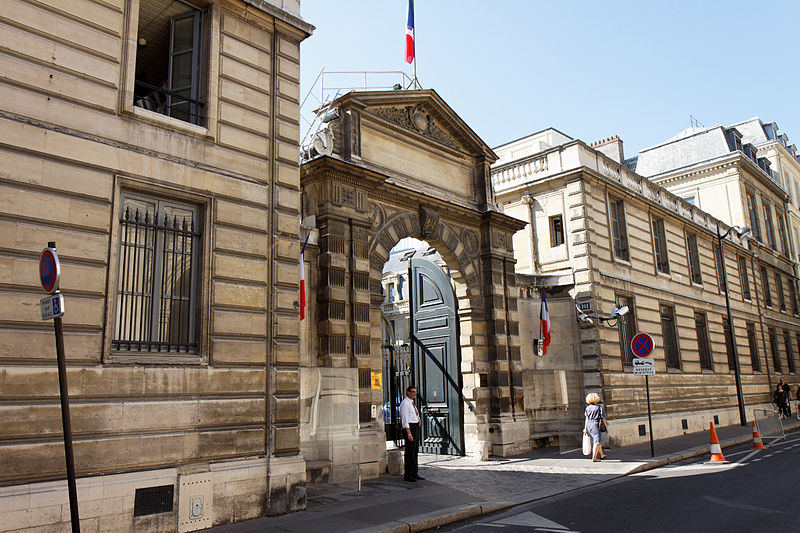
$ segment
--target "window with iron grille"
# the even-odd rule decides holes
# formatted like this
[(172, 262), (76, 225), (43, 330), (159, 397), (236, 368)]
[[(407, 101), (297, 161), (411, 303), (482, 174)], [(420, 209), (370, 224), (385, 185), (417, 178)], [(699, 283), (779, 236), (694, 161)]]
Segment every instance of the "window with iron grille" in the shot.
[(629, 260), (629, 254), (627, 233), (624, 208), (624, 204), (622, 200), (610, 197), (609, 202), (610, 219), (612, 228), (612, 238), (613, 252), (614, 256), (625, 261)]
[(160, 199), (129, 195), (123, 195), (119, 231), (119, 268), (117, 281), (112, 349), (120, 351), (196, 353), (197, 347), (198, 293), (200, 252), (199, 211), (197, 207)]
[(702, 279), (697, 240), (697, 235), (693, 233), (687, 233), (686, 237), (687, 243), (688, 258), (689, 260), (690, 272), (692, 283), (698, 284), (702, 284)]
[(140, 2), (138, 17), (137, 45), (135, 65), (135, 80), (133, 104), (138, 107), (194, 124), (201, 125), (205, 124), (204, 79), (207, 33), (204, 11), (193, 4), (192, 0), (174, 0), (170, 2)]
[(785, 297), (783, 287), (783, 281), (782, 277), (779, 272), (775, 272), (776, 289), (778, 297), (779, 307), (781, 311), (786, 311), (786, 306)]
[(667, 274), (670, 272), (665, 231), (664, 220), (660, 218), (653, 218), (652, 223), (652, 227), (655, 255), (656, 265), (657, 271)]
[(777, 250), (777, 246), (774, 233), (774, 226), (772, 216), (772, 209), (771, 204), (762, 197), (762, 205), (765, 224), (765, 231), (768, 245), (774, 250)]
[(616, 295), (616, 307), (620, 308), (624, 306), (628, 306), (629, 312), (619, 318), (619, 326), (618, 324), (620, 343), (621, 357), (624, 366), (632, 366), (632, 353), (630, 345), (633, 338), (637, 333), (636, 316), (633, 297), (626, 295)]
[(796, 370), (791, 339), (791, 332), (788, 330), (784, 330), (784, 342), (789, 371), (793, 374)]
[(713, 370), (712, 356), (709, 342), (706, 313), (701, 312), (694, 312), (698, 348), (701, 368), (705, 370)]
[(730, 371), (735, 369), (735, 360), (732, 333), (731, 329), (730, 324), (727, 318), (723, 318), (723, 329), (726, 347), (727, 357)]
[(766, 306), (771, 307), (772, 303), (768, 273), (766, 266), (761, 266), (762, 289), (764, 293), (764, 301)]
[(792, 313), (795, 315), (799, 314), (797, 295), (796, 284), (797, 283), (795, 279), (790, 277), (789, 282), (789, 288), (790, 298), (792, 306)]
[(681, 369), (678, 343), (675, 320), (675, 311), (673, 306), (669, 305), (661, 305), (660, 308), (662, 334), (663, 338), (665, 357), (667, 368)]
[(781, 372), (782, 368), (777, 344), (776, 332), (773, 327), (768, 327), (768, 335), (770, 343), (770, 348), (774, 366), (775, 372)]
[(747, 267), (747, 261), (745, 257), (739, 255), (738, 260), (739, 275), (740, 281), (742, 294), (742, 298), (746, 300), (750, 300), (751, 296), (749, 283), (749, 279)]
[(762, 240), (762, 236), (761, 232), (757, 205), (755, 195), (749, 192), (746, 195), (747, 199), (747, 203), (751, 227), (754, 236), (760, 241)]
[(718, 286), (720, 293), (725, 293), (726, 290), (724, 281), (723, 270), (723, 263), (722, 265), (723, 257), (722, 250), (719, 244), (712, 245), (714, 252), (716, 271)]
[(784, 256), (789, 257), (789, 249), (787, 237), (786, 226), (784, 215), (781, 214), (779, 210), (776, 205), (776, 218), (778, 222), (778, 227), (782, 253)]
[(760, 361), (758, 351), (758, 346), (756, 337), (755, 324), (753, 323), (747, 323), (747, 335), (750, 354), (752, 367), (754, 372), (761, 371)]
[[(796, 335), (796, 339), (798, 350), (800, 350), (800, 333), (797, 333)], [(798, 356), (800, 356), (800, 353), (798, 353)]]

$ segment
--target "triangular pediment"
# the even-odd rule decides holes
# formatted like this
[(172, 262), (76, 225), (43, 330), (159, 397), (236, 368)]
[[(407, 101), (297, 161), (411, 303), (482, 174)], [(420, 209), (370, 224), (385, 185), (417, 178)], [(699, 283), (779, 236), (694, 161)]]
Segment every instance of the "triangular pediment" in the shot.
[(339, 98), (332, 105), (343, 109), (352, 108), (359, 109), (362, 115), (367, 115), (377, 120), (384, 121), (405, 133), (423, 138), (446, 148), (468, 154), (474, 157), (484, 157), (492, 163), (498, 158), (491, 149), (454, 111), (433, 89), (422, 90), (372, 91), (352, 92)]

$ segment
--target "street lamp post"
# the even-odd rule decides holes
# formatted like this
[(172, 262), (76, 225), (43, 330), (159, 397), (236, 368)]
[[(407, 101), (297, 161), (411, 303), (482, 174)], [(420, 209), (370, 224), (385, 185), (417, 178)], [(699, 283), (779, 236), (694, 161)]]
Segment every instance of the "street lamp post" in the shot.
[(717, 221), (716, 228), (716, 232), (718, 239), (722, 275), (725, 294), (730, 339), (729, 340), (733, 354), (736, 389), (740, 420), (740, 425), (747, 426), (744, 400), (742, 391), (741, 378), (738, 354), (735, 338), (732, 314), (728, 287), (725, 263), (722, 241), (734, 230), (740, 238), (750, 232), (749, 228), (730, 227), (724, 234), (720, 233), (719, 223)]

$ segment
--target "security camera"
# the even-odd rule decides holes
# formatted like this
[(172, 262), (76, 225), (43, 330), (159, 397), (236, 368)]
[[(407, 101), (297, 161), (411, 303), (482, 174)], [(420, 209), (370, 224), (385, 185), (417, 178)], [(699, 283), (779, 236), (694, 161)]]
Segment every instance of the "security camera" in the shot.
[(615, 318), (620, 317), (626, 315), (629, 311), (629, 307), (627, 306), (623, 306), (620, 308), (612, 308), (612, 309), (610, 314), (611, 318)]

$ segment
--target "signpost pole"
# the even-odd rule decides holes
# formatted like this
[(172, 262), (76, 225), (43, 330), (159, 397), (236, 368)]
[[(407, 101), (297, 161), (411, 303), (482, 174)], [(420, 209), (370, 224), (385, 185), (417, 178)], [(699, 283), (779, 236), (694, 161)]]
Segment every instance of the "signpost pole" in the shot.
[(654, 457), (654, 446), (652, 425), (651, 406), (650, 398), (649, 377), (648, 375), (645, 375), (646, 387), (647, 400), (648, 412), (649, 434), (650, 445), (651, 457)]
[[(64, 345), (63, 338), (63, 329), (61, 316), (55, 316), (54, 322), (58, 370), (62, 423), (65, 448), (66, 465), (72, 530), (73, 533), (80, 533), (80, 529), (74, 460), (72, 436)], [(58, 296), (58, 277), (56, 273), (59, 271), (57, 256), (53, 255), (54, 262), (52, 276), (46, 280), (53, 282), (44, 284), (43, 278), (43, 285), (48, 292), (53, 292)], [(49, 242), (48, 247), (54, 252), (56, 248), (55, 242)], [(42, 268), (40, 265), (40, 273)]]

